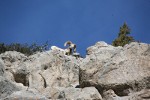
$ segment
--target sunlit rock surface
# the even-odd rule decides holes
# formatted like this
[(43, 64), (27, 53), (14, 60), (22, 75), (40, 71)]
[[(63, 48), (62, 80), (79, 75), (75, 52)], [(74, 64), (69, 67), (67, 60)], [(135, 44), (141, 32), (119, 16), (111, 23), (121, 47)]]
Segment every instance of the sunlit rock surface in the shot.
[(15, 51), (8, 51), (4, 53), (0, 54), (0, 99), (9, 100), (13, 98), (18, 100), (27, 99), (37, 100), (37, 99), (41, 100), (60, 99), (65, 100), (63, 99), (71, 100), (69, 99), (78, 100), (90, 99), (103, 100), (150, 100), (150, 45), (143, 43), (138, 43), (134, 42), (126, 45), (123, 47), (114, 47), (104, 42), (101, 41), (96, 43), (96, 44), (92, 46), (87, 48), (87, 54), (85, 58), (77, 58), (72, 55), (69, 56), (65, 55), (63, 49), (59, 50), (60, 49), (55, 49), (43, 52), (40, 52), (33, 55), (27, 57), (25, 55)]

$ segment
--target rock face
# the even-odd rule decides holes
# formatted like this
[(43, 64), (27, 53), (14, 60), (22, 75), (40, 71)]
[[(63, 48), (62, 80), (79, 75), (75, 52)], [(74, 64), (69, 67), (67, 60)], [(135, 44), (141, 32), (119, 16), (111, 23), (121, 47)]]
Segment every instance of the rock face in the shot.
[(10, 82), (10, 81), (5, 78), (1, 76), (0, 77), (0, 97), (2, 98), (6, 97), (6, 96), (11, 94), (16, 91), (19, 91), (20, 90), (19, 87), (18, 87), (14, 84)]
[(64, 51), (60, 48), (47, 51), (35, 54), (28, 57), (18, 52), (14, 51), (10, 51), (0, 54), (0, 99), (8, 100), (12, 100), (12, 98), (20, 100), (22, 99), (43, 100), (56, 99), (60, 99), (65, 100), (63, 99), (71, 100), (69, 99), (78, 100), (90, 99), (103, 100), (150, 100), (150, 44), (138, 43), (134, 42), (123, 47), (114, 47), (104, 42), (98, 42), (93, 46), (87, 48), (87, 53), (86, 58), (78, 58), (71, 56), (64, 55)]
[[(38, 90), (41, 94), (43, 94), (45, 89), (49, 87), (53, 88), (54, 87), (77, 87), (75, 86), (79, 85), (79, 63), (80, 63), (82, 59), (77, 59), (74, 57), (64, 55), (64, 53), (60, 51), (56, 50), (53, 50), (45, 52), (39, 53), (38, 53), (34, 55), (27, 57), (20, 53), (13, 51), (12, 52), (10, 51), (0, 55), (1, 59), (5, 62), (5, 70), (6, 74), (5, 75), (6, 78), (13, 82), (16, 82), (17, 84), (21, 83), (23, 84), (22, 88), (29, 89), (34, 89)], [(0, 73), (4, 72), (4, 66), (1, 65), (1, 68)], [(51, 94), (46, 97), (50, 98)]]
[[(29, 82), (30, 87), (32, 87), (42, 89), (48, 87), (63, 87), (74, 86), (79, 85), (79, 75), (78, 77), (79, 71), (79, 66), (80, 60), (78, 60), (74, 57), (72, 57), (66, 56), (62, 54), (57, 51), (52, 51), (48, 52), (44, 52), (44, 53), (39, 55), (37, 54), (30, 57), (31, 59), (35, 59), (30, 63), (30, 67), (32, 67), (33, 68), (31, 74), (29, 76), (30, 84)], [(39, 83), (37, 83), (37, 80), (39, 80)], [(42, 86), (41, 88), (39, 87)]]
[(150, 51), (150, 45), (142, 43), (132, 43), (123, 47), (115, 47), (108, 45), (104, 47), (105, 46), (100, 46), (98, 45), (102, 43), (97, 43), (96, 45), (89, 48), (88, 48), (87, 52), (91, 52), (87, 56), (83, 61), (80, 67), (80, 83), (81, 87), (85, 87), (94, 86), (98, 89), (101, 94), (103, 95), (103, 91), (111, 89), (119, 96), (127, 96), (131, 93), (133, 92), (140, 91), (145, 88), (149, 89), (150, 87), (150, 55), (149, 57)]

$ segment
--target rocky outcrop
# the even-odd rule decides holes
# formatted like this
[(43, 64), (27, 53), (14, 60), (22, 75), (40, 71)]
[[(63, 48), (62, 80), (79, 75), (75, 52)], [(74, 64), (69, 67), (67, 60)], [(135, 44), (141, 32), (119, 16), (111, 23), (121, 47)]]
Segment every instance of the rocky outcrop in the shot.
[[(78, 58), (71, 56), (66, 56), (62, 51), (56, 50), (51, 50), (49, 51), (44, 52), (40, 53), (37, 53), (31, 56), (27, 57), (24, 55), (18, 52), (12, 51), (6, 52), (0, 55), (0, 58), (4, 60), (2, 61), (5, 62), (4, 66), (2, 66), (2, 71), (5, 70), (6, 74), (5, 73), (5, 78), (14, 83), (16, 83), (15, 85), (17, 86), (21, 84), (22, 84), (21, 88), (25, 91), (30, 94), (29, 91), (30, 89), (30, 92), (36, 92), (31, 90), (33, 90), (33, 89), (38, 91), (38, 95), (42, 94), (43, 95), (47, 94), (46, 97), (47, 98), (52, 98), (50, 93), (49, 93), (46, 92), (49, 91), (54, 91), (52, 90), (47, 90), (50, 89), (57, 87), (58, 88), (65, 87), (63, 88), (72, 87), (74, 88), (79, 85), (79, 64), (81, 63), (82, 59), (83, 58)], [(14, 93), (16, 94), (12, 94), (10, 98), (15, 95), (18, 95), (19, 92)], [(23, 93), (21, 92), (20, 97)], [(33, 97), (37, 97), (35, 96), (33, 95)], [(26, 98), (25, 96), (24, 99)]]
[(40, 91), (44, 91), (42, 90), (48, 87), (70, 87), (68, 86), (76, 87), (74, 86), (79, 85), (79, 75), (78, 77), (79, 71), (79, 64), (81, 59), (78, 59), (78, 61), (75, 57), (65, 56), (65, 55), (60, 53), (57, 51), (50, 51), (48, 52), (43, 52), (43, 54), (37, 54), (30, 57), (30, 59), (33, 59), (32, 62), (25, 64), (29, 66), (33, 70), (30, 72), (29, 79), (29, 87), (38, 89)]
[(98, 42), (93, 46), (87, 48), (87, 54), (85, 58), (77, 58), (72, 55), (69, 56), (65, 55), (63, 49), (59, 49), (59, 48), (43, 52), (40, 52), (33, 55), (27, 57), (25, 55), (15, 51), (10, 51), (0, 54), (0, 99), (11, 100), (12, 98), (17, 99), (47, 100), (52, 99), (64, 99), (71, 100), (69, 99), (78, 100), (90, 99), (107, 100), (150, 100), (150, 44), (138, 43), (134, 42), (123, 47), (114, 47), (104, 42)]
[(98, 45), (102, 43), (98, 43), (94, 46), (87, 50), (88, 53), (92, 48), (92, 51), (83, 61), (80, 67), (80, 83), (81, 87), (84, 87), (95, 86), (103, 96), (104, 91), (111, 89), (119, 96), (128, 96), (130, 93), (139, 91), (146, 88), (149, 89), (150, 87), (150, 55), (149, 57), (150, 51), (150, 45), (142, 43), (136, 43), (134, 42), (124, 47), (114, 47), (110, 45), (104, 46), (100, 46)]

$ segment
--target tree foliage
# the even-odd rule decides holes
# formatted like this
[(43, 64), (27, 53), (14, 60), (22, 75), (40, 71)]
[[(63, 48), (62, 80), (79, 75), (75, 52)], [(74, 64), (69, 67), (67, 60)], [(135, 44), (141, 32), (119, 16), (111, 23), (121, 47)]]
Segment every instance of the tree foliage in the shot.
[(129, 35), (131, 30), (130, 29), (125, 22), (121, 28), (120, 26), (120, 31), (117, 38), (112, 42), (112, 45), (115, 46), (125, 46), (123, 45), (128, 44), (133, 41), (134, 41), (134, 38), (131, 36), (127, 36)]
[(24, 44), (16, 43), (8, 44), (0, 43), (0, 53), (4, 53), (6, 51), (15, 51), (20, 52), (28, 56), (34, 54), (36, 52), (41, 52), (47, 50), (48, 50), (48, 42), (45, 43), (41, 45), (37, 45), (36, 43), (30, 44), (32, 45)]

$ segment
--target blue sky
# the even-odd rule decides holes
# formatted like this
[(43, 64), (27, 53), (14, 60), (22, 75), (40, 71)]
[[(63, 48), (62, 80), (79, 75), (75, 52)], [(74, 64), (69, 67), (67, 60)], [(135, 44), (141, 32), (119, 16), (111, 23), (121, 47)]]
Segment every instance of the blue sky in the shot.
[(88, 47), (95, 44), (98, 41), (104, 41), (110, 44), (117, 37), (120, 27), (125, 21), (131, 29), (131, 35), (137, 40), (150, 44), (150, 0), (0, 0), (0, 42), (9, 43), (19, 42), (20, 43), (28, 43), (30, 44), (34, 42), (41, 44), (48, 40), (51, 45), (55, 45), (64, 49), (63, 45), (65, 41), (70, 40), (77, 44), (77, 51), (84, 55), (85, 55), (86, 49)]

